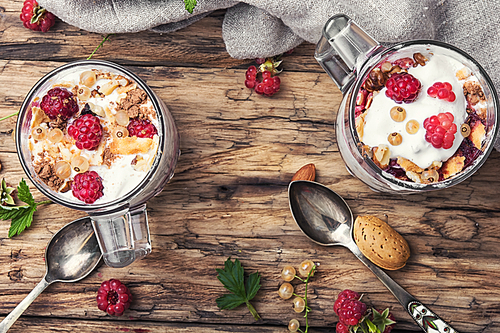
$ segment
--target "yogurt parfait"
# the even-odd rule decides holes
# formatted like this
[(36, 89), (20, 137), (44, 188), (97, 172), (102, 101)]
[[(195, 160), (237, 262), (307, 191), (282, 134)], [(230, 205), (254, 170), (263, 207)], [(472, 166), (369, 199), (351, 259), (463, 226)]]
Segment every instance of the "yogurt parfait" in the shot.
[(89, 204), (104, 204), (122, 197), (137, 187), (146, 176), (155, 158), (159, 146), (158, 119), (157, 113), (148, 95), (130, 78), (110, 71), (87, 67), (78, 67), (57, 77), (34, 97), (30, 105), (31, 116), (28, 143), (31, 156), (32, 169), (41, 181), (61, 198), (71, 202)]
[(428, 52), (415, 52), (406, 56), (397, 52), (397, 57), (389, 56), (372, 69), (364, 81), (357, 94), (355, 109), (355, 126), (361, 149), (383, 171), (402, 181), (426, 184), (435, 183), (452, 178), (473, 163), (484, 151), (487, 132), (487, 105), (483, 88), (471, 69), (459, 61), (447, 55)]

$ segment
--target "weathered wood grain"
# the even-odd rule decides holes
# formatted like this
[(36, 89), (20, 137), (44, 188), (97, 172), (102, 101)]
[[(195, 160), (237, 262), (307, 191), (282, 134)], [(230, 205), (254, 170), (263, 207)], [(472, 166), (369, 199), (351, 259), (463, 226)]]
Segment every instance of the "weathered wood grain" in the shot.
[[(495, 331), (500, 322), (499, 242), (500, 184), (498, 177), (499, 153), (495, 151), (478, 173), (463, 183), (450, 189), (422, 195), (396, 196), (376, 193), (348, 174), (337, 149), (333, 124), (341, 96), (327, 75), (322, 73), (312, 58), (313, 45), (301, 46), (289, 59), (292, 65), (281, 74), (282, 90), (270, 99), (258, 96), (244, 87), (244, 72), (249, 63), (230, 59), (225, 52), (220, 34), (221, 11), (175, 34), (160, 36), (149, 32), (114, 36), (96, 56), (126, 65), (144, 79), (167, 104), (175, 119), (181, 135), (181, 155), (174, 177), (161, 194), (148, 203), (153, 251), (147, 258), (122, 269), (111, 269), (103, 265), (81, 282), (72, 284), (56, 283), (49, 287), (26, 311), (26, 316), (13, 326), (12, 332), (57, 331), (98, 332), (102, 331), (243, 332), (252, 331), (283, 332), (290, 318), (304, 319), (293, 312), (290, 301), (281, 300), (277, 294), (280, 270), (286, 264), (297, 265), (306, 258), (322, 264), (311, 283), (310, 322), (317, 332), (332, 332), (337, 319), (331, 307), (339, 291), (348, 288), (364, 293), (366, 302), (378, 308), (390, 307), (397, 318), (399, 329), (418, 330), (415, 324), (393, 297), (371, 273), (343, 247), (325, 248), (311, 243), (297, 228), (288, 208), (287, 185), (294, 173), (304, 164), (316, 163), (318, 181), (329, 186), (345, 198), (355, 214), (388, 215), (390, 224), (408, 240), (413, 254), (405, 268), (388, 274), (461, 332)], [(82, 32), (59, 21), (54, 32), (42, 35), (27, 31), (17, 21), (19, 2), (8, 0), (2, 4), (0, 59), (0, 117), (15, 112), (36, 80), (63, 63), (86, 56), (101, 39), (99, 35)], [(7, 238), (8, 222), (0, 222), (0, 315), (7, 315), (44, 276), (44, 249), (50, 237), (68, 222), (85, 214), (52, 204), (39, 207), (32, 226), (21, 235), (12, 239)], [(263, 319), (256, 324), (244, 306), (230, 311), (218, 311), (214, 299), (226, 292), (216, 277), (215, 268), (221, 267), (228, 256), (239, 258), (249, 272), (259, 271), (262, 276), (262, 288), (253, 302)], [(115, 320), (96, 309), (95, 296), (100, 283), (108, 278), (118, 278), (129, 286), (136, 298), (126, 316)], [(15, 123), (13, 118), (0, 123), (0, 175), (14, 185), (23, 175), (11, 133)], [(44, 197), (34, 189), (36, 201)]]

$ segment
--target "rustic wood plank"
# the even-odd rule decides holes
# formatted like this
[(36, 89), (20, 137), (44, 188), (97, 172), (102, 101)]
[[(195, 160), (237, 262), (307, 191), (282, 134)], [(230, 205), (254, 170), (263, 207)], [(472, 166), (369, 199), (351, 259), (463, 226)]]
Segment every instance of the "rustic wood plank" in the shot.
[[(32, 317), (22, 317), (9, 332), (16, 333), (16, 332), (35, 333), (48, 331), (55, 332), (82, 332), (86, 331), (99, 333), (100, 332), (106, 333), (111, 331), (118, 332), (151, 333), (161, 332), (184, 333), (199, 332), (201, 331), (211, 333), (226, 332), (231, 333), (238, 332), (242, 333), (259, 331), (265, 333), (274, 333), (286, 331), (285, 327), (273, 325), (255, 325), (228, 325), (206, 324), (202, 325), (198, 324), (180, 323), (162, 323), (150, 321), (129, 321), (117, 320), (120, 318), (112, 318), (115, 320), (99, 321), (95, 321), (87, 320), (83, 321), (71, 320), (64, 320), (48, 318)], [(315, 328), (314, 332), (331, 332), (332, 328)], [(402, 333), (402, 331), (397, 330), (393, 330), (392, 333)]]

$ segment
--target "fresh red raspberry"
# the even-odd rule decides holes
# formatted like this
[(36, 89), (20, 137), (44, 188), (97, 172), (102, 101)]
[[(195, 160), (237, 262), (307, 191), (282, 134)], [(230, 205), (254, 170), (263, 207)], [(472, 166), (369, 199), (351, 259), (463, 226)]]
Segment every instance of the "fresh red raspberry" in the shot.
[(354, 326), (358, 324), (365, 314), (367, 309), (366, 304), (358, 300), (354, 299), (348, 299), (343, 302), (340, 307), (338, 311), (339, 320), (344, 324)]
[(257, 77), (258, 72), (256, 66), (251, 66), (246, 70), (246, 75), (245, 86), (250, 89), (255, 89), (255, 92), (260, 95), (271, 96), (279, 91), (280, 87), (281, 81), (277, 76), (272, 77), (272, 73), (270, 71), (266, 70), (262, 72), (262, 83)]
[(98, 291), (97, 300), (98, 308), (103, 311), (113, 316), (121, 316), (125, 310), (129, 308), (132, 297), (130, 292), (128, 288), (118, 280), (112, 279), (102, 283)]
[(127, 127), (130, 136), (135, 136), (141, 138), (153, 138), (154, 135), (157, 134), (157, 130), (155, 126), (148, 120), (144, 119), (134, 118), (132, 119), (131, 119)]
[(20, 18), (26, 28), (37, 31), (47, 32), (55, 23), (55, 16), (51, 13), (47, 11), (43, 8), (39, 6), (36, 0), (26, 0), (23, 5), (22, 12), (20, 15)]
[(55, 119), (59, 117), (63, 120), (66, 120), (73, 116), (79, 110), (78, 105), (73, 93), (64, 88), (56, 87), (47, 92), (45, 96), (44, 95), (40, 104), (41, 109), (45, 112), (50, 119)]
[(449, 112), (444, 113), (439, 113), (437, 116), (435, 115), (425, 119), (423, 125), (426, 130), (425, 139), (428, 142), (432, 144), (434, 148), (439, 148), (448, 149), (452, 147), (455, 138), (455, 134), (457, 131), (457, 126), (453, 122), (455, 117)]
[(75, 145), (76, 143), (77, 148), (81, 150), (85, 149), (90, 150), (94, 150), (98, 147), (101, 140), (103, 136), (103, 130), (99, 118), (91, 114), (86, 114), (81, 116), (72, 123), (68, 128), (68, 134), (76, 140)]
[(359, 300), (360, 296), (358, 293), (348, 289), (347, 289), (339, 293), (339, 294), (334, 304), (334, 311), (338, 316), (338, 311), (344, 301), (350, 299), (354, 299)]
[(435, 82), (432, 86), (428, 88), (427, 93), (430, 97), (437, 98), (448, 101), (449, 102), (453, 102), (456, 100), (456, 96), (454, 92), (452, 90), (452, 86), (450, 83), (446, 82)]
[(403, 103), (411, 103), (417, 98), (419, 93), (421, 89), (421, 85), (420, 81), (410, 74), (406, 73), (398, 73), (394, 74), (387, 80), (386, 85), (387, 90), (385, 91), (386, 96), (390, 98), (399, 104)]
[(336, 333), (349, 333), (349, 328), (348, 326), (344, 324), (339, 321), (336, 326)]
[(82, 201), (88, 204), (92, 204), (98, 199), (103, 196), (103, 189), (102, 180), (100, 176), (94, 171), (88, 171), (83, 173), (80, 173), (75, 176), (71, 185), (72, 191), (73, 196)]

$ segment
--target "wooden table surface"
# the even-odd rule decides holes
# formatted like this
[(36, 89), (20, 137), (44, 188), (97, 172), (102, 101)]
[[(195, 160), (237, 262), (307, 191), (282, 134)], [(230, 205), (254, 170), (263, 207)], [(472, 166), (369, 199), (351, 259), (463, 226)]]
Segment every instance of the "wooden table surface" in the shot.
[[(317, 166), (317, 181), (335, 190), (346, 199), (355, 214), (388, 215), (389, 223), (407, 239), (413, 253), (404, 269), (388, 272), (391, 277), (460, 332), (494, 332), (500, 328), (500, 246), (499, 237), (500, 203), (499, 152), (493, 152), (485, 164), (473, 177), (450, 189), (421, 195), (399, 196), (376, 193), (348, 174), (338, 151), (334, 133), (334, 122), (342, 94), (313, 58), (315, 45), (304, 43), (285, 59), (280, 92), (271, 98), (260, 96), (244, 87), (245, 70), (253, 61), (231, 59), (226, 51), (220, 34), (224, 11), (218, 11), (189, 27), (171, 34), (142, 33), (114, 35), (94, 57), (125, 65), (145, 80), (168, 106), (174, 117), (181, 136), (181, 155), (173, 178), (162, 193), (148, 202), (153, 252), (144, 259), (122, 269), (111, 269), (103, 264), (79, 283), (54, 283), (36, 299), (12, 328), (10, 332), (72, 331), (89, 332), (286, 332), (289, 319), (298, 318), (304, 327), (304, 319), (292, 310), (291, 302), (280, 299), (277, 294), (281, 268), (288, 263), (297, 266), (305, 258), (321, 264), (310, 285), (310, 332), (334, 332), (337, 319), (332, 307), (337, 294), (345, 288), (365, 294), (364, 301), (377, 308), (389, 307), (397, 318), (399, 330), (420, 331), (417, 326), (388, 290), (347, 249), (340, 247), (325, 248), (310, 242), (296, 226), (288, 206), (287, 187), (294, 173), (304, 164), (313, 163)], [(32, 85), (47, 72), (70, 61), (86, 58), (101, 41), (102, 35), (83, 31), (59, 21), (50, 32), (44, 34), (26, 30), (18, 19), (22, 0), (5, 0), (0, 6), (0, 117), (16, 112)], [(45, 274), (44, 249), (51, 236), (67, 223), (86, 214), (51, 204), (39, 208), (31, 227), (12, 240), (7, 237), (9, 221), (0, 222), (0, 316), (5, 316), (23, 299)], [(256, 323), (245, 306), (221, 312), (214, 300), (226, 292), (215, 272), (229, 256), (240, 259), (247, 272), (260, 271), (263, 286), (252, 303), (263, 318)], [(127, 284), (135, 297), (131, 307), (122, 317), (111, 317), (97, 309), (95, 298), (100, 282), (114, 277)], [(11, 135), (16, 121), (15, 117), (0, 123), (0, 176), (15, 185), (24, 176)], [(30, 184), (37, 201), (44, 197)]]

